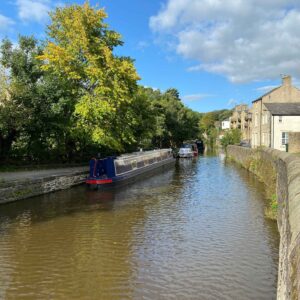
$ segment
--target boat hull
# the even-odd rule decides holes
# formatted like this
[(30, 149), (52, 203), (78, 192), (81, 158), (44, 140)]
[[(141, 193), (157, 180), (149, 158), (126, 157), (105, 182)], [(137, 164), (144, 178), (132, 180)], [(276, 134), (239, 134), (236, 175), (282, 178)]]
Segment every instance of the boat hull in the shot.
[(183, 153), (178, 155), (180, 159), (181, 158), (191, 158), (195, 155), (192, 153)]
[(131, 183), (142, 179), (143, 178), (151, 176), (160, 172), (165, 169), (167, 169), (175, 165), (176, 159), (172, 157), (162, 161), (140, 168), (131, 171), (112, 178), (102, 179), (92, 178), (94, 179), (87, 179), (86, 182), (89, 187), (94, 189), (103, 188), (108, 188), (125, 184)]

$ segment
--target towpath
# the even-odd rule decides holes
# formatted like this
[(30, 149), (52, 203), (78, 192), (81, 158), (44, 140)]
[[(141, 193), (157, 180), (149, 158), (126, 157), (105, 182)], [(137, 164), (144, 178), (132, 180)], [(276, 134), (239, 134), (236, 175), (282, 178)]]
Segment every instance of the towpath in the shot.
[(51, 177), (63, 176), (70, 175), (80, 172), (88, 172), (88, 167), (84, 166), (79, 166), (81, 167), (58, 168), (54, 169), (34, 170), (24, 171), (4, 172), (0, 172), (0, 182), (5, 183), (3, 182), (7, 183), (17, 181), (30, 180), (43, 179)]

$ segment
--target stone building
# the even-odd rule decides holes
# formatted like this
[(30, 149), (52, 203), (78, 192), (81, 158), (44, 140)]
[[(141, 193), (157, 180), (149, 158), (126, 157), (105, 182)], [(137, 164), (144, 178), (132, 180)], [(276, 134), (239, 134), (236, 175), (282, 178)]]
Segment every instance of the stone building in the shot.
[[(280, 150), (284, 150), (286, 146), (282, 143), (287, 143), (289, 131), (296, 131), (300, 129), (299, 116), (289, 115), (293, 103), (297, 103), (300, 104), (300, 90), (293, 86), (292, 85), (291, 76), (284, 76), (282, 79), (282, 85), (261, 96), (252, 102), (253, 104), (251, 110), (252, 115), (251, 132), (251, 144), (253, 148), (260, 146), (272, 147)], [(278, 106), (268, 105), (272, 103), (283, 104)], [(278, 109), (282, 111), (285, 114), (280, 115)]]
[(263, 134), (262, 142), (270, 140), (270, 144), (265, 146), (284, 151), (286, 150), (286, 144), (288, 144), (289, 152), (298, 152), (298, 146), (296, 136), (292, 139), (289, 138), (292, 133), (300, 133), (300, 102), (298, 103), (267, 103), (263, 104), (264, 110), (263, 110), (267, 116), (269, 125), (269, 131), (270, 135), (268, 140)]
[(230, 119), (229, 118), (224, 120), (223, 120), (221, 124), (221, 128), (222, 130), (226, 130), (230, 129)]
[(300, 132), (289, 132), (288, 141), (288, 152), (293, 153), (300, 153)]
[(242, 136), (242, 140), (247, 141), (249, 142), (251, 137), (250, 130), (250, 126), (251, 116), (249, 110), (248, 105), (244, 104), (241, 104), (234, 107), (233, 113), (230, 119), (230, 127), (233, 129), (237, 128), (241, 130)]

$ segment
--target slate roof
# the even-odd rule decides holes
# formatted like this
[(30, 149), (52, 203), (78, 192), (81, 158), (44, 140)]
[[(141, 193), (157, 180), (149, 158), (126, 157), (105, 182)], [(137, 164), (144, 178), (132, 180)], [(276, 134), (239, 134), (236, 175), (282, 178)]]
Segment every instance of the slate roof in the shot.
[(300, 116), (300, 102), (298, 103), (264, 103), (264, 104), (267, 109), (272, 115), (291, 116)]

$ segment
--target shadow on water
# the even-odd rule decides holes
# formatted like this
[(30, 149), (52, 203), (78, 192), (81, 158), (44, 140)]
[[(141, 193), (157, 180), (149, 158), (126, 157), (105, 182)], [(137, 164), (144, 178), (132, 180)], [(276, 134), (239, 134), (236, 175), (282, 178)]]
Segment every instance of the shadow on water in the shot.
[[(262, 204), (262, 210), (264, 211), (269, 205), (269, 201), (267, 197), (264, 184), (252, 173), (244, 168), (238, 164), (234, 162), (226, 160), (225, 154), (221, 154), (221, 159), (226, 167), (234, 170), (245, 184), (249, 190), (256, 195), (256, 197), (260, 199)], [(278, 247), (280, 238), (276, 221), (270, 219), (265, 217), (265, 214), (262, 214), (260, 222), (263, 222), (264, 226), (268, 232), (267, 239), (270, 244), (270, 249), (272, 249), (272, 257), (276, 266), (278, 264), (279, 254)]]
[[(18, 216), (26, 215), (28, 219), (29, 215), (32, 222), (39, 222), (48, 220), (52, 218), (59, 217), (60, 215), (75, 214), (78, 212), (101, 211), (109, 211), (113, 210), (116, 201), (129, 200), (140, 196), (140, 191), (160, 189), (159, 187), (168, 185), (176, 176), (176, 172), (173, 168), (162, 172), (158, 177), (154, 175), (134, 183), (130, 183), (122, 186), (96, 190), (90, 189), (84, 185), (77, 186), (70, 189), (58, 191), (53, 193), (38, 196), (23, 200), (5, 204), (1, 206), (0, 215), (0, 232), (1, 230), (1, 223), (10, 220), (12, 221), (18, 219)], [(176, 169), (178, 172), (178, 164), (176, 164)]]

